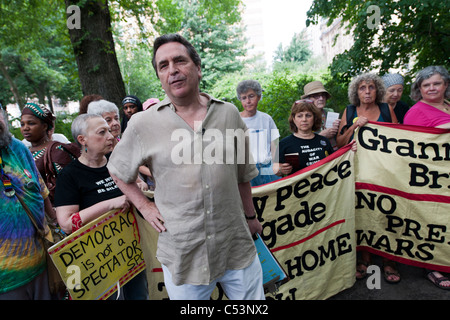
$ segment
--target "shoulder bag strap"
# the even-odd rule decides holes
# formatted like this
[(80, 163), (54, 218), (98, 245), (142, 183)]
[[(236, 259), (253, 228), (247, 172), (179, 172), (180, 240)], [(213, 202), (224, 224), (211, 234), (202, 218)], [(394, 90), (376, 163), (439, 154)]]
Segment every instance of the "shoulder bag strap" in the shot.
[(22, 205), (27, 214), (32, 222), (32, 223), (36, 229), (38, 234), (41, 238), (45, 238), (45, 231), (39, 227), (31, 212), (28, 207), (22, 199), (17, 194), (16, 192), (16, 196), (19, 201)]

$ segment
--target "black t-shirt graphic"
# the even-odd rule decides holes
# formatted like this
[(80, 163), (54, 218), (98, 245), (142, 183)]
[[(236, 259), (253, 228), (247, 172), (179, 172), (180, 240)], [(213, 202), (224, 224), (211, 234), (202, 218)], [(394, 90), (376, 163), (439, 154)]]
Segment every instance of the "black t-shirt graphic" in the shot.
[(88, 167), (76, 160), (65, 167), (58, 177), (56, 185), (55, 200), (54, 207), (78, 204), (80, 211), (97, 203), (124, 195), (117, 186), (110, 175), (106, 166), (98, 168), (94, 168)]
[[(279, 144), (279, 151), (278, 151), (280, 163), (287, 163), (285, 155), (290, 154), (294, 154), (298, 153), (299, 167), (296, 171), (297, 171), (313, 164), (333, 153), (333, 149), (329, 140), (325, 137), (315, 134), (313, 139), (305, 139), (299, 138), (291, 134), (291, 135), (281, 140)], [(295, 169), (290, 173), (295, 173)]]

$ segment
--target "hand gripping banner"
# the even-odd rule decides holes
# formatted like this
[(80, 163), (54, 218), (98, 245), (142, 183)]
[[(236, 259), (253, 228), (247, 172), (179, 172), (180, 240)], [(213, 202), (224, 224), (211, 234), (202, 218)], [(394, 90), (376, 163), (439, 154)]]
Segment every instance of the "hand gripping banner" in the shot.
[(141, 248), (139, 231), (134, 206), (126, 211), (120, 210), (110, 211), (93, 221), (87, 224), (50, 248), (49, 253), (68, 289), (72, 300), (105, 300), (145, 268), (144, 256)]

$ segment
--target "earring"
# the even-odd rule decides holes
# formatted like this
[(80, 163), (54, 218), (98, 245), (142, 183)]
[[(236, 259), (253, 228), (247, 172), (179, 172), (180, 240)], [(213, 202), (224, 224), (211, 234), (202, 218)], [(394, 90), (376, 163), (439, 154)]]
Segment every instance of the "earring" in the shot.
[(87, 145), (85, 145), (85, 151), (87, 154)]

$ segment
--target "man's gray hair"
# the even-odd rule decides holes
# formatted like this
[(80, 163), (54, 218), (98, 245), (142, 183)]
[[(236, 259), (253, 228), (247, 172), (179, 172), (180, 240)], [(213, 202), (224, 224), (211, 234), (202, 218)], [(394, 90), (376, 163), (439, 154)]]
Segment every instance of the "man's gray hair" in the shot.
[(262, 97), (262, 88), (259, 82), (255, 80), (244, 80), (239, 83), (236, 89), (237, 97), (240, 101), (240, 96), (245, 93), (249, 90), (252, 89), (258, 97)]
[(422, 96), (420, 92), (420, 88), (423, 81), (428, 79), (436, 74), (440, 74), (444, 81), (448, 86), (444, 95), (444, 99), (450, 99), (450, 85), (448, 85), (450, 81), (450, 77), (448, 71), (444, 67), (440, 66), (428, 66), (422, 70), (417, 73), (415, 82), (411, 85), (411, 92), (410, 96), (412, 100), (417, 101), (421, 100)]
[(110, 112), (114, 112), (119, 115), (119, 110), (117, 106), (113, 103), (109, 101), (105, 100), (97, 100), (99, 101), (94, 101), (89, 103), (87, 112), (88, 114), (92, 114), (103, 115), (103, 113)]
[(72, 136), (75, 142), (81, 147), (81, 145), (78, 141), (77, 137), (80, 135), (86, 136), (88, 128), (89, 120), (95, 118), (99, 118), (103, 119), (102, 115), (96, 114), (81, 114), (74, 119), (71, 126), (71, 130)]

